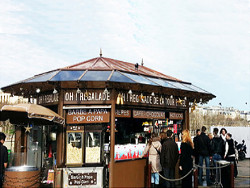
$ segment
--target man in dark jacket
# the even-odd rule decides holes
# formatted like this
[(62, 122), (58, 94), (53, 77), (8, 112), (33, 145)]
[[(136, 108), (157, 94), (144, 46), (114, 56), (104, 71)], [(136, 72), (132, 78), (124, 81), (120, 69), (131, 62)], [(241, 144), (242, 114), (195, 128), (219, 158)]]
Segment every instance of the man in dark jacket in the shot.
[(193, 140), (194, 145), (194, 149), (195, 163), (196, 164), (198, 165), (199, 161), (198, 145), (198, 137), (201, 133), (200, 129), (197, 129), (196, 131), (196, 135)]
[[(213, 162), (217, 168), (218, 165), (217, 162), (222, 159), (223, 152), (223, 148), (224, 142), (222, 138), (218, 134), (218, 128), (214, 128), (213, 131), (214, 136), (212, 140), (212, 146), (211, 150), (213, 155)], [(221, 181), (219, 179), (219, 169), (216, 169), (216, 182), (217, 182)]]
[(212, 142), (212, 148), (211, 148), (213, 156), (213, 161), (216, 162), (219, 160), (221, 160), (223, 156), (223, 148), (224, 142), (222, 138), (221, 138), (219, 134), (218, 136), (218, 128), (214, 128), (213, 132), (214, 136)]
[(6, 147), (4, 146), (3, 145), (4, 141), (5, 142), (6, 135), (4, 133), (0, 132), (0, 188), (2, 188), (3, 179), (4, 175), (4, 169), (7, 168), (8, 156), (8, 152)]
[[(198, 142), (197, 148), (198, 146), (199, 160), (199, 166), (203, 166), (203, 160), (205, 159), (206, 168), (210, 166), (209, 159), (211, 155), (210, 153), (211, 151), (209, 141), (210, 143), (210, 141), (209, 137), (205, 134), (206, 128), (205, 126), (202, 126), (202, 131), (201, 135), (198, 138)], [(207, 186), (211, 185), (209, 174), (210, 170), (208, 169), (206, 169), (206, 178)], [(201, 169), (199, 169), (199, 184), (202, 185), (202, 174), (203, 170)]]
[[(169, 179), (174, 179), (175, 175), (175, 167), (178, 160), (179, 153), (178, 152), (178, 148), (177, 144), (173, 141), (172, 137), (172, 133), (173, 134), (171, 130), (168, 130), (167, 133), (167, 138), (164, 143), (163, 142), (160, 158), (162, 159), (160, 159), (163, 170), (164, 176)], [(169, 181), (165, 181), (165, 186), (168, 187), (174, 187), (174, 182)]]

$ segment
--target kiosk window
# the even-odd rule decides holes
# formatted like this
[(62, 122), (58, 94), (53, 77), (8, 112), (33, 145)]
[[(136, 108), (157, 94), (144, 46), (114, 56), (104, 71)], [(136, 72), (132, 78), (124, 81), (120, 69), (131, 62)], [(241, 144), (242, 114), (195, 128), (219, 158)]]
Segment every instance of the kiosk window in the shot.
[(67, 132), (67, 164), (83, 164), (83, 132)]
[(101, 132), (86, 132), (85, 141), (86, 150), (85, 153), (85, 163), (100, 163), (101, 149)]

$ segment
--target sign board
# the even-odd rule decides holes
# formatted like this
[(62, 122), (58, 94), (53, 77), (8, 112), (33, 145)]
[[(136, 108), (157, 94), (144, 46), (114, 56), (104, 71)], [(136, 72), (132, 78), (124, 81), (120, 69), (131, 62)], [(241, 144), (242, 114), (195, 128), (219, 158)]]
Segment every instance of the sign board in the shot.
[[(180, 98), (178, 98), (171, 96), (164, 96), (156, 94), (153, 97), (151, 94), (145, 93), (145, 94), (133, 92), (133, 94), (130, 94), (126, 92), (119, 92), (120, 96), (123, 100), (123, 103), (127, 105), (142, 105), (153, 106), (174, 107), (181, 107), (186, 108), (187, 106), (188, 101), (184, 99), (180, 101)], [(96, 103), (101, 104), (101, 103), (106, 104), (110, 104), (111, 102), (111, 95), (110, 91), (104, 92), (104, 90), (97, 89), (93, 89), (83, 90), (79, 92), (76, 91), (78, 90), (69, 89), (63, 93), (63, 103), (66, 104), (92, 104)], [(51, 95), (49, 98), (47, 95), (47, 100), (44, 101), (50, 101)], [(118, 96), (118, 93), (115, 97), (114, 95), (114, 100), (116, 100)]]
[(174, 120), (183, 120), (183, 113), (179, 113), (169, 112), (169, 119)]
[(150, 94), (135, 93), (131, 94), (122, 92), (119, 92), (121, 97), (122, 97), (124, 105), (125, 104), (142, 104), (155, 106), (159, 106), (178, 107), (182, 107), (186, 108), (187, 107), (187, 103), (188, 101), (184, 99), (182, 100), (179, 99), (181, 98), (176, 98), (169, 96), (165, 96), (157, 95), (157, 94), (153, 96)]
[(71, 186), (75, 186), (92, 185), (97, 185), (97, 173), (70, 173), (68, 176), (68, 185)]
[(69, 109), (66, 114), (66, 120), (67, 124), (76, 124), (93, 123), (108, 123), (110, 120), (110, 111), (107, 110), (109, 109), (97, 108), (93, 108), (95, 109)]
[(42, 105), (47, 104), (57, 104), (59, 100), (59, 94), (57, 93), (55, 94), (49, 94), (39, 95), (38, 98), (37, 103), (41, 105), (44, 104)]
[(67, 131), (83, 131), (84, 130), (84, 126), (67, 126)]
[(133, 118), (137, 118), (150, 119), (165, 119), (165, 112), (163, 111), (153, 111), (137, 110), (133, 110)]
[(69, 90), (64, 93), (64, 104), (83, 104), (87, 102), (95, 102), (110, 101), (111, 97), (110, 96), (110, 92), (105, 92), (102, 90), (87, 90), (82, 92), (78, 92), (75, 90)]
[(131, 110), (116, 109), (115, 113), (115, 117), (128, 118), (132, 117), (131, 116)]

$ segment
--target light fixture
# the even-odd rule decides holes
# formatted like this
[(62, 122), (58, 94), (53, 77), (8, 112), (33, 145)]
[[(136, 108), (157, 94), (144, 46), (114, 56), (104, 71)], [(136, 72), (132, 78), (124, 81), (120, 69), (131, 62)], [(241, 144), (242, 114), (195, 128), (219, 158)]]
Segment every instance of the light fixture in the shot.
[(187, 100), (187, 97), (184, 97), (184, 100)]
[(130, 89), (128, 92), (128, 94), (132, 95), (130, 94), (132, 94), (132, 90)]
[(162, 94), (160, 98), (160, 103), (164, 103), (164, 97), (163, 99)]
[(78, 87), (76, 92), (78, 93), (81, 93), (81, 91)]
[(153, 96), (155, 96), (155, 93), (153, 92), (150, 94)]
[(123, 97), (121, 93), (119, 93), (117, 97), (116, 104), (118, 104), (119, 106), (119, 104), (123, 105), (124, 104)]
[(54, 87), (53, 94), (59, 93), (58, 92)]
[(181, 105), (183, 101), (182, 99), (181, 101), (180, 97), (176, 102)]
[(196, 99), (195, 99), (191, 107), (191, 113), (196, 109), (197, 103), (196, 104)]
[(141, 93), (139, 97), (139, 99), (142, 103), (145, 97), (142, 93)]
[(36, 91), (36, 93), (40, 93), (41, 89), (40, 91), (40, 88), (37, 88)]
[(173, 99), (173, 95), (171, 95), (170, 98)]
[(108, 90), (109, 89), (105, 88), (103, 94), (108, 94)]
[(88, 96), (89, 95), (89, 91), (88, 93), (87, 88), (84, 93), (85, 96)]

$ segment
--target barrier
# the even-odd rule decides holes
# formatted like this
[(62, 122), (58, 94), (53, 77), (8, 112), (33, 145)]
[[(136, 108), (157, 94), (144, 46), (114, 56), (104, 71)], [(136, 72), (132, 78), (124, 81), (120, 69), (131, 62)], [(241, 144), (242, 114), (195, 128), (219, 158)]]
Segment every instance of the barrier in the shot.
[[(230, 164), (230, 173), (231, 171), (230, 178), (231, 176), (230, 183), (230, 187), (234, 188), (234, 182), (233, 167), (234, 167), (233, 163), (231, 163), (227, 161), (221, 161), (220, 164), (222, 166), (214, 167), (209, 167), (197, 165), (195, 164), (193, 168), (186, 174), (180, 178), (175, 179), (171, 179), (167, 178), (162, 175), (156, 170), (155, 171), (154, 167), (150, 164), (153, 170), (157, 173), (158, 173), (161, 178), (166, 181), (172, 181), (170, 182), (180, 181), (187, 177), (189, 174), (193, 172), (194, 174), (194, 187), (198, 187), (198, 168), (207, 169), (221, 169), (229, 166)], [(220, 185), (222, 185), (220, 181), (219, 184)]]

